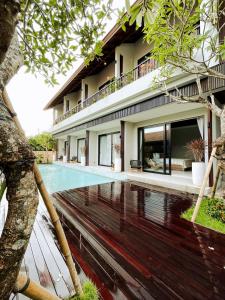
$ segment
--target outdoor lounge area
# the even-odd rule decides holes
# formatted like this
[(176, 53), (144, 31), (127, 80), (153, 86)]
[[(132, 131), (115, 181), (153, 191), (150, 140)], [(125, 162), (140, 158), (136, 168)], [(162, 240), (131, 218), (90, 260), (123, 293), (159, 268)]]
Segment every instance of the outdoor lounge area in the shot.
[(117, 182), (110, 183), (80, 188), (54, 193), (55, 204), (60, 214), (73, 254), (79, 258), (79, 262), (91, 276), (98, 286), (101, 286), (100, 292), (104, 299), (224, 299), (225, 291), (225, 235), (181, 219), (180, 214), (192, 205), (192, 201), (188, 194), (179, 194), (174, 191), (167, 192), (162, 189), (158, 190), (152, 186), (140, 184), (136, 182)]

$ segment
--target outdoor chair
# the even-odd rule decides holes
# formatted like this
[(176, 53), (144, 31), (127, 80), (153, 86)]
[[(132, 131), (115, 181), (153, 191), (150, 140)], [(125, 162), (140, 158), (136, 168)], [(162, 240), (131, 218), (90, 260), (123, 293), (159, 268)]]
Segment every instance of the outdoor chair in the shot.
[(130, 160), (130, 165), (132, 169), (141, 169), (142, 168), (142, 164), (140, 160)]

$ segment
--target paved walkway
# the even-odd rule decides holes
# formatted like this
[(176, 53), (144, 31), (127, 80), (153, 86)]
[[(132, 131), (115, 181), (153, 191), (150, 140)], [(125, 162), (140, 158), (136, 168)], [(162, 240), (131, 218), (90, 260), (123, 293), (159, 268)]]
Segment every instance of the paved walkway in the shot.
[(100, 185), (82, 188), (55, 193), (56, 205), (60, 212), (71, 248), (74, 254), (84, 270), (96, 283), (104, 299), (205, 299), (225, 299), (225, 236), (216, 232), (191, 223), (180, 218), (180, 214), (190, 206), (192, 202), (187, 195), (169, 194), (141, 186), (135, 183), (123, 182), (115, 182)]

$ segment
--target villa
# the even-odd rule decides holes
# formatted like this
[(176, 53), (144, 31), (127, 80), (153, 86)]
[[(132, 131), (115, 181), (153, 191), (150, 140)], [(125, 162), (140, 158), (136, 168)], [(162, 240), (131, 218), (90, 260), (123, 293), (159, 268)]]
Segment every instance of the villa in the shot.
[[(149, 58), (151, 47), (144, 41), (141, 29), (136, 30), (134, 26), (129, 26), (125, 33), (117, 23), (103, 40), (103, 56), (97, 58), (87, 66), (83, 63), (46, 106), (45, 109), (53, 109), (53, 126), (51, 131), (57, 140), (57, 159), (61, 159), (65, 162), (76, 161), (90, 167), (118, 167), (116, 148), (120, 150), (119, 170), (126, 173), (128, 179), (137, 180), (190, 192), (199, 192), (191, 183), (191, 168), (193, 157), (187, 153), (186, 144), (194, 139), (202, 138), (210, 145), (220, 134), (220, 119), (202, 104), (190, 103), (181, 104), (173, 101), (163, 93), (161, 89), (154, 88), (154, 80), (159, 72), (159, 67), (155, 61)], [(167, 87), (173, 93), (177, 87), (186, 95), (195, 95), (197, 90), (194, 76), (177, 72)], [(220, 80), (209, 78), (202, 78), (202, 84), (204, 93), (212, 90), (217, 101), (224, 103), (224, 83)], [(211, 149), (208, 147), (205, 151), (204, 160), (208, 161)], [(213, 68), (220, 68), (225, 74), (225, 64), (216, 64)], [(131, 172), (134, 167), (140, 167), (143, 172)], [(200, 23), (197, 34), (201, 32)], [(212, 172), (209, 187), (212, 182)]]

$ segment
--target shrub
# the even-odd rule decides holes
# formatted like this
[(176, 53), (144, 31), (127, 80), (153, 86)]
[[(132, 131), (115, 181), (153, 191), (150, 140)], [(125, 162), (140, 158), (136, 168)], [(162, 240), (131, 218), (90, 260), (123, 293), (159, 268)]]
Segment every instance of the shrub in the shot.
[(96, 287), (92, 281), (88, 280), (83, 285), (83, 295), (81, 296), (73, 296), (69, 298), (66, 299), (68, 300), (99, 300), (99, 295), (98, 291)]
[(215, 198), (213, 199), (209, 199), (207, 207), (207, 212), (210, 216), (219, 220), (225, 223), (225, 203), (223, 199)]

